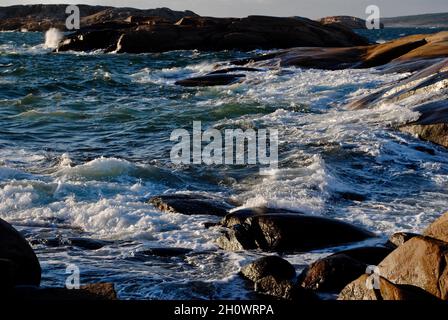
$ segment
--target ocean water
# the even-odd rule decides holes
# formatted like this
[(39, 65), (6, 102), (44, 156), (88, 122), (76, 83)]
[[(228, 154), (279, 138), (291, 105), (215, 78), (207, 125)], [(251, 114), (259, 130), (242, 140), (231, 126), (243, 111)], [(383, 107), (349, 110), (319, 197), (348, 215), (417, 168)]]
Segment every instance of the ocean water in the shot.
[[(372, 242), (382, 242), (395, 231), (419, 231), (447, 208), (448, 154), (445, 149), (399, 132), (392, 127), (419, 117), (408, 107), (418, 104), (421, 97), (412, 97), (396, 105), (385, 104), (370, 110), (346, 110), (345, 103), (410, 74), (381, 74), (376, 69), (331, 71), (276, 68), (249, 73), (245, 82), (228, 86), (204, 88), (185, 88), (174, 85), (175, 80), (211, 71), (216, 64), (254, 54), (229, 51), (214, 53), (180, 51), (158, 54), (120, 55), (97, 52), (53, 54), (45, 44), (44, 33), (0, 33), (0, 217), (14, 224), (30, 241), (58, 237), (84, 237), (111, 241), (100, 250), (86, 250), (68, 246), (54, 247), (38, 244), (34, 246), (43, 267), (43, 286), (65, 286), (67, 265), (74, 264), (80, 268), (81, 282), (114, 282), (122, 299), (247, 299), (252, 297), (251, 288), (237, 276), (240, 266), (264, 254), (256, 251), (235, 253), (219, 250), (215, 242), (220, 232), (215, 228), (205, 229), (203, 223), (220, 219), (212, 216), (189, 216), (163, 213), (146, 202), (154, 194), (185, 191), (225, 196), (240, 201), (245, 207), (265, 205), (299, 210), (311, 214), (336, 218), (376, 231), (380, 237)], [(175, 165), (170, 162), (171, 131), (180, 128), (191, 130), (193, 120), (202, 122), (202, 128), (275, 128), (279, 130), (279, 169), (261, 177), (256, 166), (235, 166)], [(152, 247), (181, 247), (194, 249), (188, 256), (173, 258), (142, 257), (137, 252)], [(311, 262), (340, 248), (285, 256), (299, 271)], [(365, 201), (349, 201), (340, 196), (345, 192), (354, 192), (365, 196)], [(420, 151), (421, 147), (433, 150), (433, 155)]]

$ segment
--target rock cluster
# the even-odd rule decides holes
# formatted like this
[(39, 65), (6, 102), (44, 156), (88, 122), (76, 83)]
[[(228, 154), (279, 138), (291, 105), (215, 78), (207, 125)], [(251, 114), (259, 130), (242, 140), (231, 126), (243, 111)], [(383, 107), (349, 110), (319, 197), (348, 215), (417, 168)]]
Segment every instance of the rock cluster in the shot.
[(448, 213), (446, 213), (433, 223), (420, 235), (414, 235), (401, 244), (381, 261), (378, 265), (378, 272), (376, 276), (377, 286), (370, 289), (367, 284), (372, 280), (371, 276), (363, 275), (346, 286), (339, 295), (340, 300), (420, 300), (424, 299), (441, 300), (448, 300), (448, 269), (447, 265), (448, 257)]
[(90, 25), (66, 37), (55, 51), (86, 51), (102, 49), (108, 52), (129, 53), (163, 52), (173, 50), (198, 50), (215, 51), (236, 49), (237, 50), (245, 50), (302, 47), (344, 47), (368, 44), (367, 40), (348, 29), (338, 26), (326, 26), (314, 21), (303, 18), (286, 18), (262, 16), (251, 16), (244, 18), (217, 18), (192, 16), (182, 18), (175, 23), (159, 17), (151, 17), (136, 19), (129, 18), (124, 20)]

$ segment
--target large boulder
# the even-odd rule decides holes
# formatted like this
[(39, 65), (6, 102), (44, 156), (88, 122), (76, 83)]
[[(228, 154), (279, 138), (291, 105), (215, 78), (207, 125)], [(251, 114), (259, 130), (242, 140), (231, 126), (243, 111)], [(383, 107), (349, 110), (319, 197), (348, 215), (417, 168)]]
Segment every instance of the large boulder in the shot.
[[(338, 26), (326, 26), (310, 19), (294, 17), (288, 18), (261, 16), (251, 16), (244, 18), (217, 18), (192, 16), (182, 18), (178, 22), (170, 24), (165, 22), (144, 23), (141, 19), (127, 20), (130, 26), (119, 29), (121, 36), (117, 39), (115, 34), (111, 37), (102, 39), (103, 43), (108, 44), (101, 49), (122, 53), (132, 53), (161, 52), (173, 50), (192, 50), (217, 51), (234, 49), (247, 51), (257, 49), (265, 49), (318, 46), (323, 47), (344, 47), (369, 44), (367, 40), (348, 29)], [(82, 29), (73, 35), (69, 35), (60, 45), (56, 51), (76, 50), (85, 51), (86, 46), (82, 44), (84, 32), (92, 32), (92, 26), (87, 29)], [(95, 31), (101, 32), (106, 28), (99, 24), (95, 24)], [(115, 43), (115, 49), (109, 49), (109, 42)], [(71, 39), (76, 38), (82, 40), (71, 43)]]
[(28, 285), (39, 286), (41, 278), (41, 268), (38, 260), (33, 250), (23, 236), (8, 223), (0, 218), (0, 258), (3, 262), (2, 265), (9, 270), (13, 270), (11, 275), (13, 280), (11, 281), (14, 286), (19, 285)]
[(287, 300), (304, 302), (315, 301), (319, 300), (316, 294), (311, 291), (298, 286), (293, 282), (289, 280), (279, 279), (272, 276), (266, 276), (259, 280), (255, 284), (255, 292)]
[(294, 267), (287, 261), (283, 259), (278, 256), (268, 256), (259, 259), (247, 265), (241, 269), (241, 274), (246, 278), (254, 282), (256, 282), (262, 278), (268, 276), (272, 276), (279, 280), (290, 280), (294, 278), (296, 274)]
[(423, 233), (424, 235), (437, 239), (441, 240), (448, 243), (448, 212), (446, 212), (440, 217), (426, 228)]
[(338, 220), (321, 217), (295, 214), (282, 214), (273, 214), (255, 215), (247, 217), (241, 224), (235, 224), (225, 231), (225, 234), (218, 239), (218, 244), (222, 249), (231, 250), (260, 249), (267, 251), (275, 251), (279, 252), (290, 251), (305, 251), (347, 243), (361, 241), (374, 236), (374, 234), (368, 231), (358, 227)]
[(428, 237), (422, 236), (418, 236), (409, 240), (397, 248), (378, 265), (381, 276), (398, 285), (409, 285), (418, 287), (443, 300), (448, 300), (448, 268), (447, 264), (448, 258), (448, 243)]
[[(337, 300), (404, 300), (415, 301), (430, 300), (428, 301), (436, 300), (436, 298), (418, 287), (399, 285), (395, 284), (380, 276), (378, 276), (376, 280), (372, 279), (371, 275), (364, 274), (346, 286), (340, 293)], [(377, 282), (378, 288), (373, 287), (375, 280)]]
[(386, 257), (393, 249), (385, 247), (362, 247), (338, 252), (327, 257), (318, 260), (305, 269), (299, 277), (299, 284), (305, 288), (325, 292), (338, 292), (343, 289), (346, 285), (356, 279), (364, 273), (369, 265), (376, 265)]

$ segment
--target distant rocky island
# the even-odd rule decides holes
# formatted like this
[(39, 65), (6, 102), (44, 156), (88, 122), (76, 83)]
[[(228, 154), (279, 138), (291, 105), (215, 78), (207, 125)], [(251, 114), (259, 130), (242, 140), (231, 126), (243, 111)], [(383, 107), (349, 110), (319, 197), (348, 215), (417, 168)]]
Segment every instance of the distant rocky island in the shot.
[[(443, 28), (448, 27), (448, 13), (435, 13), (431, 14), (427, 14), (395, 17), (381, 18), (381, 28)], [(339, 24), (351, 29), (367, 29), (365, 20), (357, 17), (349, 16), (329, 16), (319, 19), (319, 22), (326, 25)]]
[[(53, 27), (61, 30), (65, 30), (65, 20), (67, 17), (65, 10), (67, 6), (62, 4), (54, 5), (36, 4), (38, 5), (17, 5), (5, 7), (0, 7), (0, 31), (24, 30), (29, 31), (45, 31)], [(131, 16), (136, 17), (159, 17), (174, 22), (186, 16), (198, 16), (193, 11), (175, 11), (168, 8), (162, 8), (143, 10), (132, 8), (118, 8), (107, 6), (101, 6), (79, 5), (81, 16), (81, 25), (85, 26), (117, 20), (123, 20)]]

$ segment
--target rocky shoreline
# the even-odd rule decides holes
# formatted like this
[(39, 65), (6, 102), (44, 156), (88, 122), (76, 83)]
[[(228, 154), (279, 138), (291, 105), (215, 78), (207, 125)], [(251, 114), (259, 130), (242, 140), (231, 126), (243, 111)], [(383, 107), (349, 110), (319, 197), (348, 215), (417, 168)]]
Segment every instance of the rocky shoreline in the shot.
[[(384, 243), (373, 246), (362, 245), (363, 240), (375, 237), (373, 233), (335, 219), (312, 217), (288, 210), (263, 208), (232, 209), (229, 201), (192, 194), (173, 194), (154, 197), (148, 201), (167, 213), (191, 214), (191, 207), (202, 209), (202, 214), (212, 214), (216, 207), (228, 212), (219, 223), (209, 226), (221, 230), (222, 236), (215, 241), (222, 250), (254, 250), (267, 255), (242, 267), (240, 274), (262, 299), (269, 297), (276, 299), (305, 302), (321, 300), (325, 296), (331, 295), (341, 300), (448, 300), (448, 270), (445, 262), (448, 258), (448, 213), (444, 214), (419, 234), (397, 232)], [(0, 293), (5, 298), (23, 300), (114, 300), (118, 298), (113, 283), (100, 283), (84, 285), (78, 290), (69, 290), (65, 288), (39, 288), (41, 269), (36, 256), (27, 241), (7, 222), (0, 220), (0, 266), (1, 270)], [(298, 275), (291, 264), (281, 257), (288, 254), (309, 252), (317, 248), (328, 248), (338, 244), (357, 244), (361, 246), (333, 253), (312, 263)], [(139, 253), (144, 256), (176, 257), (189, 254), (192, 250), (181, 248), (155, 248)], [(96, 243), (100, 240), (85, 239), (84, 243)], [(88, 250), (97, 250), (99, 247), (83, 246)], [(192, 206), (183, 206), (189, 198)]]

